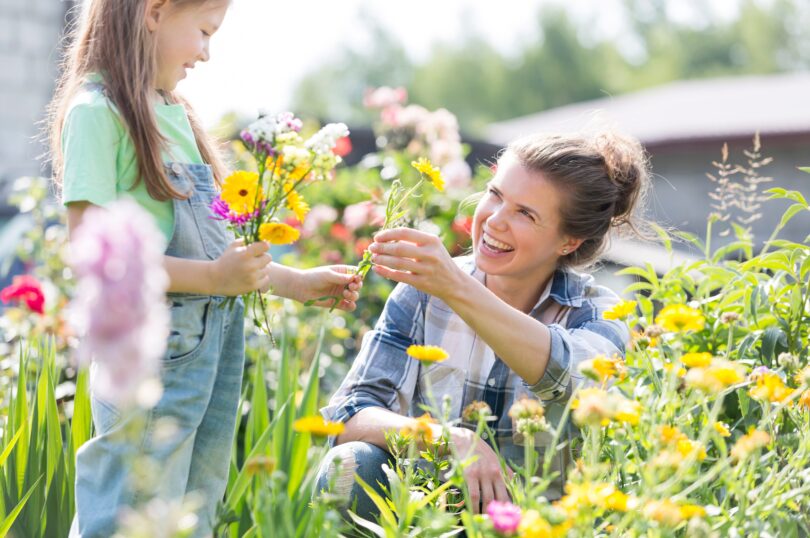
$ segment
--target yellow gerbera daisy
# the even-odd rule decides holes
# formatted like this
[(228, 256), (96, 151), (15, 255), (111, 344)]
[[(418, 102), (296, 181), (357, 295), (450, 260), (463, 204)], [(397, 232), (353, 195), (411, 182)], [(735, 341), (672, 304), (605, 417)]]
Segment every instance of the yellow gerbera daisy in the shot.
[(685, 332), (690, 330), (697, 331), (701, 330), (704, 326), (705, 320), (704, 316), (697, 310), (686, 305), (677, 304), (679, 305), (669, 305), (663, 308), (659, 314), (655, 319), (655, 323), (672, 332)]
[(691, 368), (696, 367), (704, 367), (708, 366), (711, 362), (712, 358), (712, 354), (707, 352), (701, 352), (697, 353), (693, 352), (684, 354), (681, 358), (681, 362), (687, 367)]
[(416, 161), (412, 161), (411, 166), (429, 178), (436, 189), (440, 192), (444, 190), (444, 180), (439, 169), (432, 164), (429, 160), (423, 157)]
[(444, 349), (438, 346), (428, 345), (410, 345), (406, 351), (409, 356), (417, 360), (428, 363), (439, 362), (446, 360), (449, 355)]
[(749, 395), (754, 399), (778, 403), (783, 401), (790, 397), (794, 391), (784, 383), (779, 375), (773, 372), (767, 372), (757, 378), (756, 385), (749, 390)]
[(289, 182), (285, 184), (286, 198), (286, 205), (295, 215), (299, 222), (303, 222), (306, 216), (310, 210), (310, 206), (308, 204), (298, 192), (293, 189), (293, 183)]
[(275, 245), (289, 244), (298, 240), (300, 235), (299, 230), (283, 223), (263, 223), (259, 229), (259, 239)]
[(239, 215), (249, 214), (255, 211), (256, 208), (263, 199), (264, 194), (259, 182), (259, 177), (257, 173), (242, 171), (237, 171), (226, 178), (223, 183), (220, 197), (227, 204), (231, 211)]
[(637, 302), (632, 300), (628, 301), (622, 300), (608, 310), (604, 312), (603, 317), (608, 320), (624, 319), (635, 311)]
[(323, 417), (316, 415), (317, 416), (304, 417), (295, 421), (293, 425), (293, 429), (298, 432), (305, 433), (309, 433), (318, 436), (333, 436), (338, 435), (343, 432), (345, 427), (342, 422), (336, 422), (326, 421)]

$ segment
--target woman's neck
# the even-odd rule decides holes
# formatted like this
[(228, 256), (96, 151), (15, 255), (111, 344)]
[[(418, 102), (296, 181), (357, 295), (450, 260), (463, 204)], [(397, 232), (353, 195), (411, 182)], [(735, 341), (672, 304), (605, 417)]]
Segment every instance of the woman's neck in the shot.
[(485, 286), (502, 300), (514, 308), (529, 314), (543, 293), (553, 275), (553, 270), (538, 278), (533, 278), (529, 283), (525, 279), (510, 277), (485, 275)]

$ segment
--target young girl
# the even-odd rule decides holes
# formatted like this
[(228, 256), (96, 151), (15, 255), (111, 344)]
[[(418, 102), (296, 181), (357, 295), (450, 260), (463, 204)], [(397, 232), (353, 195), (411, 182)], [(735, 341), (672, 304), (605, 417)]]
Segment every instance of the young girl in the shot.
[[(147, 454), (159, 467), (160, 498), (178, 500), (195, 491), (201, 501), (197, 535), (208, 535), (226, 484), (244, 361), (243, 304), (239, 299), (234, 308), (219, 308), (227, 296), (236, 296), (270, 286), (280, 295), (302, 301), (342, 292), (341, 309), (354, 310), (359, 283), (342, 265), (298, 271), (272, 263), (265, 242), (246, 246), (234, 240), (221, 221), (213, 220), (208, 207), (225, 172), (222, 161), (189, 107), (173, 90), (195, 63), (209, 59), (209, 40), (222, 23), (229, 5), (229, 0), (90, 0), (72, 46), (52, 105), (51, 137), (54, 175), (60, 184), (71, 230), (80, 223), (84, 210), (91, 205), (103, 206), (122, 196), (131, 197), (151, 213), (166, 239), (165, 267), (170, 277), (171, 333), (161, 373), (164, 395), (145, 418), (122, 412), (108, 402), (93, 397), (92, 404), (97, 436), (78, 451), (76, 489), (77, 514), (71, 536), (111, 537), (122, 508), (140, 504), (139, 488), (133, 487), (133, 471), (127, 467), (134, 454)], [(153, 435), (167, 417), (172, 420), (174, 435)], [(135, 425), (141, 438), (134, 441), (121, 433)]]
[[(577, 365), (597, 355), (622, 355), (629, 336), (624, 323), (604, 319), (603, 313), (620, 300), (612, 291), (596, 284), (591, 276), (571, 269), (594, 261), (602, 250), (611, 228), (632, 223), (634, 209), (648, 182), (647, 160), (639, 142), (608, 131), (599, 135), (538, 135), (512, 143), (500, 158), (497, 171), (476, 207), (472, 228), (473, 256), (452, 259), (438, 237), (405, 227), (379, 233), (370, 247), (377, 273), (400, 283), (392, 293), (374, 330), (367, 334), (353, 367), (323, 413), (330, 419), (345, 422), (345, 429), (321, 466), (318, 488), (325, 489), (336, 472), (336, 461), (343, 462), (335, 479), (337, 493), (358, 502), (355, 511), (366, 518), (377, 510), (353, 479), (356, 473), (368, 484), (388, 483), (380, 465), (389, 461), (384, 433), (410, 424), (431, 391), (436, 403), (449, 396), (452, 407), (450, 418), (460, 424), (450, 429), (451, 441), (462, 455), (472, 448), (477, 458), (464, 472), (474, 512), (484, 508), (492, 500), (508, 501), (508, 493), (497, 457), (488, 443), (497, 442), (504, 460), (522, 465), (524, 454), (522, 435), (516, 432), (508, 410), (521, 398), (541, 400), (553, 430), (559, 423), (564, 407), (582, 378)], [(481, 440), (474, 432), (476, 424), (463, 419), (463, 411), (471, 402), (486, 402), (497, 420), (491, 424), (497, 439)], [(407, 356), (406, 349), (412, 344), (439, 345), (449, 352), (448, 360), (426, 366)], [(560, 498), (570, 454), (561, 450), (553, 460), (553, 470), (561, 473), (545, 494), (551, 499)], [(550, 433), (540, 432), (534, 441), (538, 451), (553, 450)], [(567, 437), (578, 435), (574, 428), (565, 429)]]

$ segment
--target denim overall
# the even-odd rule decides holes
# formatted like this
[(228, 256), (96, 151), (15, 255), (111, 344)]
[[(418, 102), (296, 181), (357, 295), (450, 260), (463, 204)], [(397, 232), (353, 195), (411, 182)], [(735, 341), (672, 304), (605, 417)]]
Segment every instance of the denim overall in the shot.
[[(138, 506), (149, 498), (138, 492), (150, 489), (133, 487), (138, 472), (133, 472), (133, 460), (143, 461), (144, 454), (152, 463), (152, 484), (159, 498), (178, 503), (188, 494), (195, 494), (199, 502), (197, 536), (210, 536), (217, 504), (222, 499), (226, 486), (244, 364), (244, 304), (239, 298), (232, 308), (219, 308), (225, 297), (169, 293), (168, 298), (171, 309), (171, 332), (161, 369), (163, 392), (158, 404), (148, 412), (123, 414), (108, 402), (93, 397), (91, 401), (96, 436), (78, 449), (76, 466), (76, 494), (77, 514), (70, 536), (87, 538), (108, 537), (113, 534), (121, 508)], [(174, 200), (174, 231), (165, 255), (189, 259), (213, 260), (219, 257), (234, 238), (222, 221), (212, 219), (209, 205), (216, 192), (210, 167), (206, 165), (172, 163), (166, 166), (170, 179), (180, 192), (192, 192), (187, 200)]]

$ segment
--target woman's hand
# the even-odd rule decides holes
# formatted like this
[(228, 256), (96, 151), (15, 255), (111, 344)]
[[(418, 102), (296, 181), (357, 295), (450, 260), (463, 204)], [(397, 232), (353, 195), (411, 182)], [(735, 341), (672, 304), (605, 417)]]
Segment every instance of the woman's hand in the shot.
[[(333, 307), (350, 312), (356, 309), (356, 302), (359, 297), (359, 292), (362, 287), (362, 281), (358, 275), (354, 274), (356, 268), (348, 265), (333, 265), (331, 266), (323, 266), (300, 271), (298, 283), (294, 285), (296, 289), (292, 298), (301, 302), (314, 301), (311, 305), (329, 308)], [(340, 300), (335, 306), (335, 298)]]
[[(475, 461), (466, 467), (463, 472), (468, 489), (473, 512), (478, 513), (486, 509), (487, 505), (493, 500), (504, 502), (509, 501), (510, 499), (499, 460), (492, 448), (474, 432), (465, 428), (455, 427), (451, 430), (451, 440), (459, 457), (476, 456)], [(512, 471), (507, 466), (506, 470), (511, 477)]]
[(219, 258), (211, 262), (209, 276), (211, 295), (237, 296), (265, 288), (270, 281), (270, 265), (272, 258), (268, 252), (269, 246), (266, 242), (256, 242), (245, 246), (243, 240), (239, 239), (231, 243)]
[(459, 289), (466, 275), (455, 263), (438, 236), (409, 228), (395, 228), (377, 233), (374, 237), (374, 242), (369, 246), (375, 271), (383, 277), (408, 284), (426, 293), (441, 298), (447, 293)]

